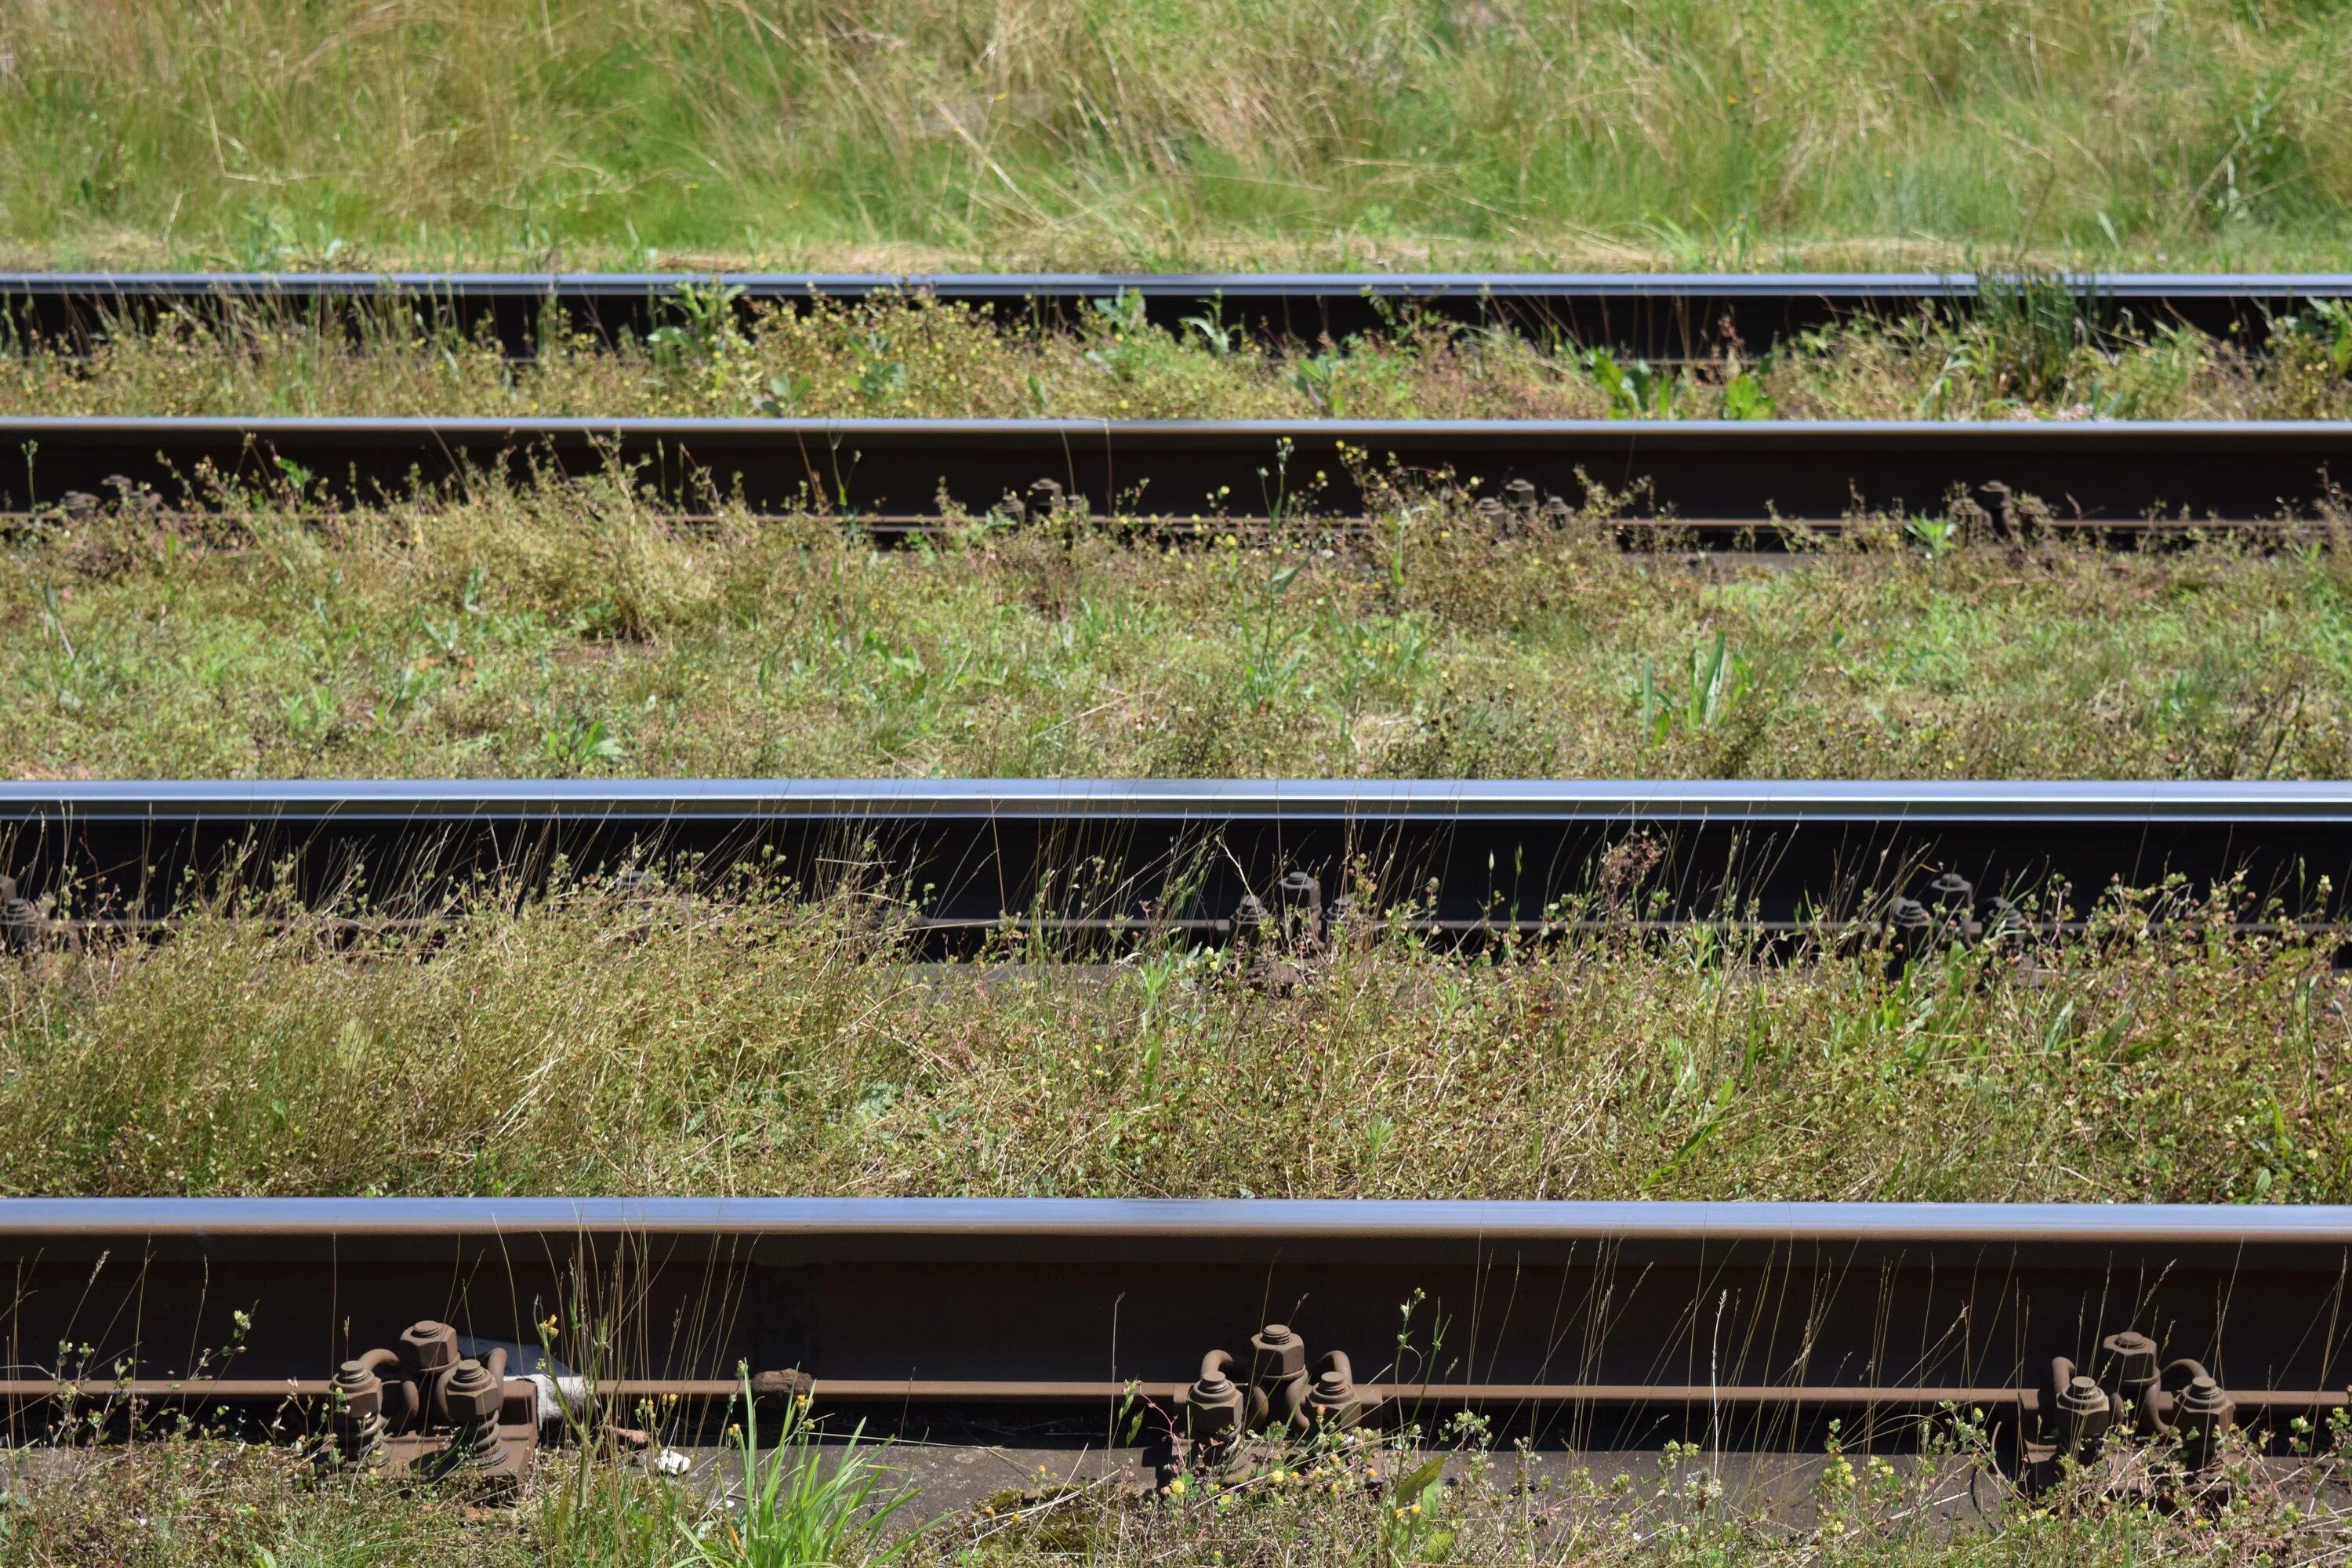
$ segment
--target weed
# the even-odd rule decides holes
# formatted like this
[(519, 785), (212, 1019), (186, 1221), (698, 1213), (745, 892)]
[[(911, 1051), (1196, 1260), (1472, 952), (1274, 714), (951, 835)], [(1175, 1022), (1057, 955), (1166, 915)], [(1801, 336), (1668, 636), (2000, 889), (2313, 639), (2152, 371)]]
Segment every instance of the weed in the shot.
[(840, 1446), (821, 1446), (806, 1394), (787, 1403), (772, 1447), (761, 1448), (748, 1369), (744, 1370), (740, 1419), (730, 1427), (730, 1443), (741, 1467), (741, 1500), (689, 1533), (690, 1544), (704, 1568), (829, 1568), (852, 1563), (877, 1568), (905, 1554), (919, 1540), (915, 1532), (892, 1531), (891, 1519), (914, 1500), (912, 1489), (886, 1486), (886, 1471), (861, 1444), (863, 1423)]
[(1730, 647), (1727, 632), (1718, 631), (1711, 647), (1703, 646), (1691, 653), (1687, 671), (1673, 686), (1661, 689), (1649, 662), (1644, 660), (1635, 689), (1642, 726), (1655, 742), (1663, 742), (1675, 735), (1714, 732), (1725, 727), (1750, 696), (1754, 684), (1753, 667), (1746, 658)]

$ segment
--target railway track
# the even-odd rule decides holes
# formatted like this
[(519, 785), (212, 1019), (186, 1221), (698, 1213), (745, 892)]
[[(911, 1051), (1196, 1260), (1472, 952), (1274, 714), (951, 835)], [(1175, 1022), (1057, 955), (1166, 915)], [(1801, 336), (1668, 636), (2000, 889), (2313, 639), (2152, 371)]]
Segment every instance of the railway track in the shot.
[(938, 948), (1024, 930), (1075, 942), (1320, 942), (1350, 920), (1391, 920), (1447, 941), (1540, 936), (1570, 926), (1717, 921), (1792, 937), (1863, 923), (1916, 942), (2056, 933), (2114, 888), (2174, 887), (2156, 912), (2201, 920), (2216, 889), (2235, 887), (2232, 907), (2251, 921), (2336, 921), (2352, 878), (2352, 784), (1027, 781), (35, 782), (0, 784), (0, 870), (15, 882), (14, 940), (28, 941), (47, 916), (138, 926), (169, 919), (195, 890), (265, 884), (325, 907), (393, 912), (436, 908), (482, 887), (536, 887), (556, 872), (617, 876), (625, 886), (722, 889), (739, 873), (790, 884), (809, 896), (859, 895)]
[(2347, 1405), (2352, 1209), (1689, 1203), (647, 1199), (0, 1200), (0, 1252), (14, 1279), (1, 1395), (18, 1441), (72, 1411), (89, 1430), (120, 1430), (135, 1412), (238, 1409), (319, 1436), (343, 1463), (526, 1468), (542, 1434), (598, 1418), (637, 1424), (651, 1408), (684, 1435), (731, 1398), (814, 1398), (917, 1436), (958, 1429), (1087, 1431), (1141, 1446), (1163, 1476), (1235, 1457), (1245, 1433), (1393, 1426), (1471, 1408), (1536, 1445), (1802, 1449), (1835, 1417), (1847, 1443), (1899, 1449), (1956, 1414), (1983, 1426), (1999, 1463), (2027, 1479), (2125, 1442), (2168, 1436), (2189, 1473), (2211, 1467), (2232, 1429), (2258, 1448), (2326, 1436)]
[[(22, 329), (59, 342), (87, 342), (122, 323), (146, 323), (167, 312), (217, 316), (240, 311), (299, 315), (392, 313), (491, 334), (514, 355), (530, 355), (550, 328), (613, 340), (677, 320), (687, 291), (730, 291), (738, 310), (911, 294), (983, 310), (1004, 321), (1068, 321), (1090, 312), (1092, 302), (1134, 293), (1156, 325), (1180, 331), (1187, 317), (1223, 321), (1264, 339), (1312, 341), (1378, 330), (1407, 313), (1614, 348), (1652, 359), (1706, 358), (1735, 342), (1753, 353), (1791, 335), (1857, 318), (1966, 312), (1980, 306), (1988, 284), (1974, 274), (1036, 274), (1018, 275), (236, 273), (0, 273), (0, 311)], [(2352, 298), (2352, 274), (2127, 275), (2079, 275), (2063, 280), (2092, 324), (2182, 325), (2257, 344), (2266, 322), (2319, 300)]]
[(103, 418), (0, 418), (0, 511), (76, 511), (126, 494), (150, 505), (207, 505), (230, 483), (357, 503), (488, 475), (505, 480), (625, 471), (681, 505), (736, 497), (754, 510), (814, 510), (902, 519), (1082, 508), (1093, 514), (1202, 520), (1310, 518), (1362, 514), (1385, 491), (1476, 496), (1500, 531), (1601, 505), (1629, 517), (1681, 521), (1698, 532), (1786, 533), (1784, 524), (1832, 525), (1864, 512), (1941, 514), (1958, 501), (2017, 530), (2046, 525), (2130, 536), (2190, 524), (2305, 520), (2336, 503), (2338, 481), (2352, 471), (2352, 422), (1981, 423), (1903, 422), (809, 420)]

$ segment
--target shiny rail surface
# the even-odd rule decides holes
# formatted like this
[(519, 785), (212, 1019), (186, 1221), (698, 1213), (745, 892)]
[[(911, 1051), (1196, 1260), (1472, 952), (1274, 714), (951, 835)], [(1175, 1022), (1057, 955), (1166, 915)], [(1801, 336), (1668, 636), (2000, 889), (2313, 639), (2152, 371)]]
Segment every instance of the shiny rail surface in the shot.
[[(1735, 343), (1752, 354), (1790, 335), (1854, 319), (1976, 310), (1989, 287), (1974, 273), (1848, 274), (949, 274), (21, 273), (0, 273), (0, 315), (54, 342), (87, 341), (121, 323), (151, 321), (163, 312), (394, 313), (489, 334), (516, 355), (530, 353), (550, 330), (611, 341), (676, 320), (686, 291), (730, 290), (739, 311), (909, 294), (982, 310), (1008, 321), (1066, 322), (1123, 295), (1139, 295), (1149, 320), (1174, 331), (1189, 317), (1220, 320), (1265, 339), (1313, 340), (1379, 330), (1413, 315), (1602, 345), (1654, 359), (1705, 357)], [(2352, 297), (2352, 274), (2084, 274), (2063, 279), (2093, 325), (2187, 326), (2259, 345), (2266, 322), (2318, 300)]]
[[(919, 1199), (320, 1199), (0, 1200), (0, 1257), (15, 1280), (0, 1398), (21, 1428), (66, 1405), (104, 1412), (191, 1403), (319, 1410), (363, 1347), (417, 1342), (412, 1322), (516, 1377), (509, 1417), (526, 1432), (535, 1398), (554, 1414), (680, 1401), (814, 1396), (919, 1426), (936, 1407), (1012, 1424), (1058, 1409), (1081, 1423), (1146, 1410), (1175, 1456), (1219, 1417), (1221, 1365), (1297, 1421), (1393, 1422), (1475, 1406), (1540, 1442), (1648, 1444), (1696, 1434), (1729, 1447), (1789, 1446), (1829, 1413), (1890, 1444), (1955, 1406), (1978, 1410), (2015, 1463), (2041, 1464), (2083, 1435), (2063, 1404), (2079, 1375), (2118, 1386), (2148, 1422), (2188, 1427), (2201, 1386), (2260, 1444), (2343, 1407), (2352, 1357), (2352, 1208), (1806, 1204)], [(593, 1376), (562, 1357), (593, 1324), (611, 1360)], [(372, 1363), (389, 1381), (402, 1352)]]
[(1223, 942), (1286, 931), (1320, 939), (1345, 920), (1375, 916), (1469, 937), (1538, 933), (1564, 921), (1726, 921), (1789, 929), (1852, 920), (2031, 932), (2083, 913), (2112, 887), (2151, 888), (2178, 878), (2163, 907), (2189, 919), (2225, 884), (2246, 918), (2335, 921), (2352, 879), (2352, 783), (877, 780), (310, 781), (55, 781), (0, 783), (0, 865), (26, 910), (137, 921), (167, 917), (193, 888), (268, 885), (341, 909), (363, 869), (371, 910), (398, 914), (464, 896), (482, 880), (541, 886), (555, 870), (715, 889), (747, 873), (820, 897), (852, 892), (938, 939), (1022, 930), (1100, 939)]
[(1038, 420), (88, 418), (0, 417), (0, 511), (74, 513), (127, 496), (150, 505), (205, 505), (227, 483), (350, 504), (489, 477), (509, 482), (617, 474), (677, 503), (864, 516), (1032, 516), (1077, 505), (1096, 516), (1286, 519), (1361, 515), (1386, 493), (1474, 495), (1491, 507), (1496, 531), (1539, 529), (1589, 506), (1633, 518), (1689, 519), (1705, 527), (1833, 523), (1864, 513), (1940, 514), (1962, 502), (1991, 525), (2029, 531), (2043, 521), (2135, 536), (2155, 524), (2305, 521), (2340, 506), (2339, 480), (2352, 473), (2352, 422), (1133, 421)]

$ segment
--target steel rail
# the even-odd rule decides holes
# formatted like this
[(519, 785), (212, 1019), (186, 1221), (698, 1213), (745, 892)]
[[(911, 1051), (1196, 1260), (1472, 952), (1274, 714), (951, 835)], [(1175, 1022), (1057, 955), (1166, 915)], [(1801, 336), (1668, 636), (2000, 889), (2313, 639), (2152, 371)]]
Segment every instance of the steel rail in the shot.
[(0, 510), (80, 510), (128, 489), (169, 504), (205, 504), (227, 482), (357, 502), (488, 477), (633, 475), (633, 481), (684, 503), (731, 497), (754, 509), (923, 517), (1030, 505), (1040, 479), (1097, 515), (1255, 519), (1362, 514), (1386, 483), (1523, 499), (1520, 525), (1539, 526), (1544, 500), (1714, 524), (1832, 523), (1868, 511), (1943, 513), (1958, 498), (2022, 528), (2036, 517), (2135, 532), (2149, 523), (2304, 520), (2333, 502), (2352, 466), (2352, 422), (1133, 421), (1020, 420), (91, 418), (20, 416), (0, 420)]
[[(2352, 1355), (2352, 1208), (2016, 1205), (919, 1199), (16, 1199), (0, 1201), (0, 1260), (13, 1279), (1, 1398), (20, 1427), (47, 1410), (197, 1402), (318, 1405), (336, 1363), (422, 1320), (454, 1325), (460, 1349), (538, 1376), (557, 1399), (628, 1403), (798, 1394), (919, 1418), (927, 1406), (980, 1407), (1002, 1421), (1057, 1405), (1104, 1414), (1137, 1397), (1178, 1437), (1214, 1394), (1215, 1352), (1238, 1352), (1235, 1377), (1283, 1398), (1267, 1365), (1314, 1366), (1318, 1409), (1356, 1419), (1482, 1406), (1545, 1441), (1704, 1435), (1729, 1447), (1788, 1445), (1812, 1414), (1843, 1410), (1880, 1435), (1947, 1406), (1978, 1407), (2021, 1461), (2063, 1442), (2072, 1368), (2115, 1384), (2153, 1419), (2179, 1412), (2192, 1373), (2216, 1379), (2259, 1442), (2344, 1406)], [(586, 1325), (613, 1357), (596, 1383), (561, 1358)]]
[(939, 939), (1012, 929), (1086, 936), (1215, 942), (1378, 914), (1476, 939), (1598, 917), (1632, 924), (1710, 919), (1800, 931), (1857, 918), (2032, 931), (2078, 915), (2115, 886), (2147, 889), (2176, 879), (2159, 907), (2179, 919), (2208, 918), (2207, 896), (2233, 886), (2250, 920), (2334, 921), (2352, 879), (2352, 783), (759, 780), (312, 781), (52, 781), (0, 783), (0, 870), (58, 913), (140, 921), (170, 916), (193, 889), (266, 882), (321, 904), (398, 913), (502, 883), (539, 886), (553, 872), (624, 874), (624, 885), (720, 887), (738, 871), (789, 881), (812, 897), (853, 891)]
[[(1006, 321), (1069, 321), (1119, 296), (1135, 295), (1154, 324), (1180, 331), (1186, 318), (1219, 320), (1265, 339), (1317, 340), (1377, 330), (1411, 314), (1608, 346), (1653, 359), (1706, 357), (1735, 342), (1753, 353), (1791, 335), (1855, 318), (1967, 312), (1980, 306), (1989, 284), (1976, 274), (1472, 274), (1448, 273), (1202, 274), (187, 273), (0, 272), (0, 313), (52, 341), (86, 341), (122, 322), (147, 322), (166, 312), (397, 312), (492, 335), (512, 353), (530, 354), (550, 329), (611, 341), (677, 320), (687, 290), (731, 290), (739, 310), (914, 294), (983, 310)], [(2352, 274), (2074, 274), (2062, 279), (2094, 324), (2181, 325), (2255, 342), (2267, 321), (2320, 300), (2352, 297)]]

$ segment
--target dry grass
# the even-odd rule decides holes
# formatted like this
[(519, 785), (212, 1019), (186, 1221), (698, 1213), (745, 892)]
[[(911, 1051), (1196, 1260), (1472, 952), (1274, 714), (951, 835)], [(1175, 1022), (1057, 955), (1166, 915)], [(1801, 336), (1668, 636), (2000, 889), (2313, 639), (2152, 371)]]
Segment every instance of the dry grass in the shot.
[(1892, 976), (1874, 955), (1794, 963), (1749, 961), (1702, 931), (1655, 948), (1587, 938), (1501, 963), (1443, 957), (1389, 938), (1337, 955), (1295, 996), (1255, 993), (1206, 954), (1150, 953), (1099, 975), (1029, 965), (916, 967), (856, 913), (760, 897), (713, 906), (589, 891), (459, 920), (436, 942), (392, 936), (339, 947), (314, 923), (204, 916), (163, 945), (41, 954), (0, 966), (0, 1191), (22, 1194), (754, 1194), (2343, 1202), (2352, 1195), (2352, 1037), (2345, 982), (2304, 944), (2155, 937), (2131, 906), (2109, 909), (2104, 935), (2027, 963), (1964, 952)]
[(0, 236), (20, 258), (157, 263), (625, 263), (664, 258), (895, 268), (957, 264), (1943, 265), (1982, 250), (2168, 265), (2336, 264), (2352, 195), (2352, 36), (2319, 0), (1650, 1), (1646, 5), (1218, 0), (1171, 7), (1136, 0), (341, 0), (293, 9), (256, 0), (162, 5), (13, 0), (0, 10)]

